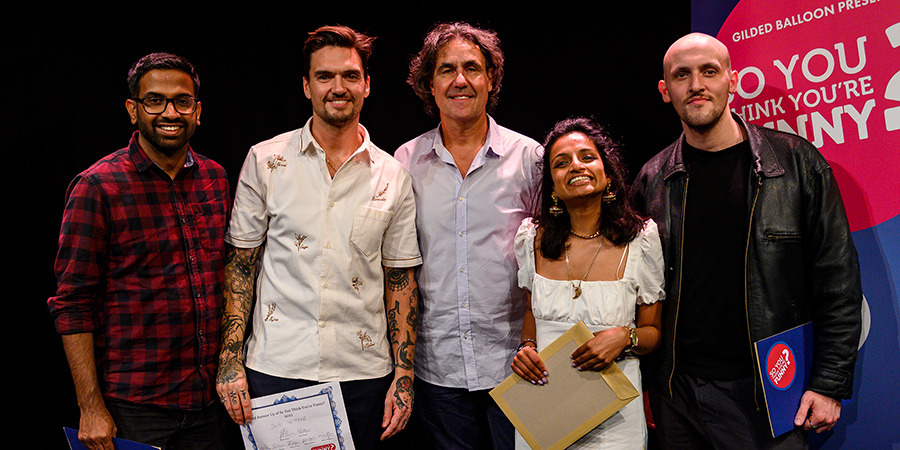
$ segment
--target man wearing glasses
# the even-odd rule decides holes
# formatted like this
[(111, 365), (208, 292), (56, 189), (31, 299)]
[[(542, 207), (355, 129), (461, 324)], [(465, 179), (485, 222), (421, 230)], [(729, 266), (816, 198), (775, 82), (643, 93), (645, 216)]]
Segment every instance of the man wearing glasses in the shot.
[(48, 302), (72, 372), (80, 412), (79, 439), (90, 449), (113, 449), (113, 436), (170, 449), (228, 449), (227, 438), (235, 433), (215, 393), (215, 378), (220, 339), (225, 224), (230, 205), (229, 184), (222, 166), (194, 152), (188, 144), (199, 122), (201, 106), (197, 98), (200, 81), (192, 64), (177, 55), (154, 53), (137, 60), (127, 76), (131, 97), (125, 101), (129, 118), (138, 128), (127, 147), (108, 155), (74, 178), (67, 192), (55, 269), (58, 279), (58, 291)]

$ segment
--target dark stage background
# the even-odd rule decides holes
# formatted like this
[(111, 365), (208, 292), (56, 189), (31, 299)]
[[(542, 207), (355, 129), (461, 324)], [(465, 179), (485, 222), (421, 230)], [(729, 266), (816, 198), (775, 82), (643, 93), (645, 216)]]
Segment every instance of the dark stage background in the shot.
[[(671, 106), (662, 102), (656, 89), (663, 54), (670, 43), (690, 30), (690, 4), (686, 0), (666, 3), (666, 9), (642, 2), (570, 4), (566, 2), (514, 3), (402, 3), (356, 5), (334, 2), (296, 2), (286, 6), (217, 3), (197, 6), (157, 2), (141, 7), (102, 6), (73, 2), (65, 7), (31, 4), (24, 13), (7, 15), (8, 25), (21, 24), (20, 31), (6, 32), (10, 59), (4, 61), (13, 105), (8, 105), (3, 120), (10, 128), (4, 145), (8, 160), (21, 160), (9, 189), (9, 216), (17, 217), (24, 236), (13, 238), (14, 248), (7, 284), (14, 286), (10, 359), (6, 363), (7, 390), (15, 393), (6, 407), (27, 424), (24, 429), (13, 423), (12, 435), (24, 434), (28, 448), (66, 448), (61, 427), (78, 427), (78, 412), (68, 367), (45, 303), (55, 291), (53, 264), (66, 187), (73, 176), (103, 156), (126, 145), (133, 129), (124, 110), (126, 72), (134, 60), (152, 51), (167, 51), (183, 55), (196, 65), (201, 79), (202, 123), (191, 143), (196, 151), (216, 160), (227, 169), (233, 185), (250, 145), (302, 125), (310, 114), (310, 104), (301, 91), (301, 47), (308, 31), (324, 24), (345, 24), (377, 37), (370, 65), (372, 90), (360, 118), (376, 144), (391, 154), (399, 145), (438, 124), (424, 114), (420, 101), (405, 82), (409, 58), (419, 49), (423, 35), (437, 21), (463, 20), (497, 30), (506, 54), (506, 71), (499, 105), (493, 116), (500, 124), (540, 140), (555, 121), (574, 115), (594, 115), (622, 145), (632, 176), (649, 157), (678, 137), (681, 127)], [(416, 444), (416, 437), (407, 432), (403, 442)]]

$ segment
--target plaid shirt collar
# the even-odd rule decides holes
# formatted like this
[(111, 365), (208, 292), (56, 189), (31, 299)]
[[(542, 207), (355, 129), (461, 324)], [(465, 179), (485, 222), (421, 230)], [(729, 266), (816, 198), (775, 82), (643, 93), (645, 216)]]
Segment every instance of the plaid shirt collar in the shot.
[[(131, 159), (136, 168), (139, 172), (143, 172), (154, 166), (159, 167), (146, 153), (141, 147), (138, 140), (140, 132), (139, 131), (135, 131), (130, 139), (128, 152)], [(194, 167), (195, 163), (195, 159), (193, 154), (193, 150), (189, 146), (185, 161), (184, 168)]]

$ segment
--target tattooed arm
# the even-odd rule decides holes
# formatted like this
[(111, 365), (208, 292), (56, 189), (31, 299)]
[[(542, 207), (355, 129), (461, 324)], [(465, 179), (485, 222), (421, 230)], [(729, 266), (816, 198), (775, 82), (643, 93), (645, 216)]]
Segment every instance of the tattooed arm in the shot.
[(391, 343), (394, 360), (395, 374), (394, 379), (385, 399), (385, 408), (382, 426), (385, 430), (381, 437), (382, 440), (389, 438), (404, 428), (410, 418), (413, 402), (413, 363), (419, 311), (418, 300), (419, 296), (413, 268), (385, 268), (385, 298), (389, 339)]
[(244, 358), (243, 351), (246, 326), (252, 307), (257, 263), (262, 247), (243, 249), (227, 246), (226, 255), (224, 294), (225, 301), (222, 330), (222, 342), (216, 388), (219, 396), (229, 414), (236, 423), (241, 424), (249, 422), (252, 417), (250, 399), (243, 362)]

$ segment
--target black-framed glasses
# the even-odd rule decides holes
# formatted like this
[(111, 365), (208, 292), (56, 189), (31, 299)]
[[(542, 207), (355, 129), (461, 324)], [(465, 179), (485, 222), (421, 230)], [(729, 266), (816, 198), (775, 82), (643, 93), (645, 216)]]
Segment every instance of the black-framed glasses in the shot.
[(195, 97), (184, 95), (172, 98), (168, 98), (161, 96), (149, 96), (141, 98), (133, 98), (133, 100), (141, 104), (146, 113), (155, 115), (163, 113), (171, 102), (174, 107), (176, 112), (180, 114), (192, 114), (196, 109), (198, 101)]

